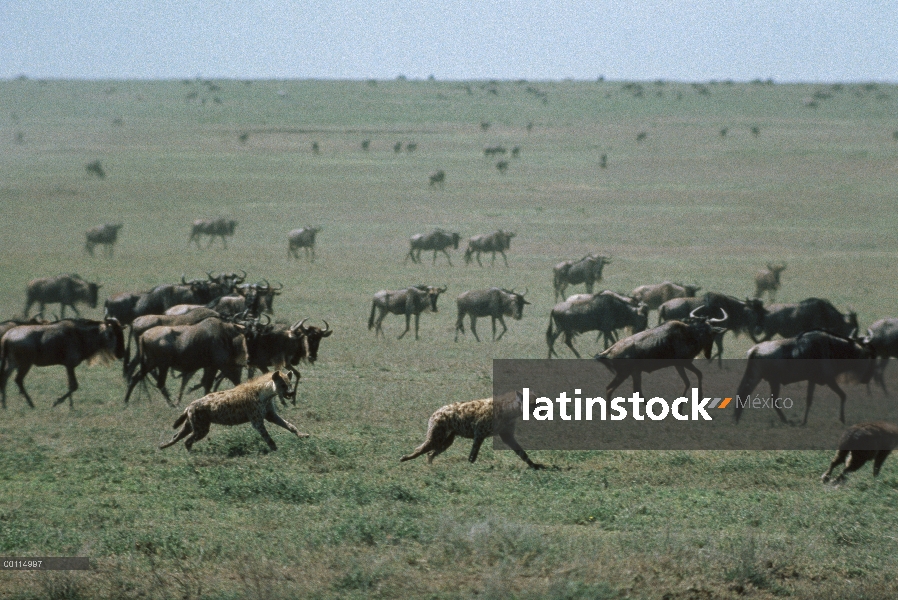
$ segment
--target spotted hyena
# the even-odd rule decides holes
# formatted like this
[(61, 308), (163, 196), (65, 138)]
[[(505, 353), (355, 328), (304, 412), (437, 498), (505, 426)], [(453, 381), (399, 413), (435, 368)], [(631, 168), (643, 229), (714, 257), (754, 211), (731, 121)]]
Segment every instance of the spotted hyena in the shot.
[(160, 449), (169, 447), (186, 437), (185, 444), (186, 449), (190, 450), (193, 444), (207, 435), (211, 424), (236, 425), (249, 422), (261, 435), (273, 452), (278, 447), (265, 428), (264, 420), (284, 428), (300, 437), (308, 437), (309, 434), (299, 432), (295, 426), (281, 418), (277, 413), (275, 407), (275, 397), (280, 398), (285, 407), (284, 397), (292, 397), (296, 393), (289, 388), (293, 373), (274, 371), (251, 380), (229, 390), (214, 392), (194, 401), (187, 406), (183, 413), (175, 422), (173, 428), (184, 425), (169, 442), (161, 445)]
[[(521, 413), (522, 401), (522, 394), (518, 391), (513, 397), (509, 396), (501, 397), (497, 403), (492, 398), (456, 403), (444, 406), (433, 413), (429, 420), (426, 440), (410, 454), (400, 458), (401, 462), (413, 459), (423, 454), (428, 453), (428, 463), (451, 446), (456, 436), (474, 439), (469, 458), (471, 464), (476, 461), (483, 440), (496, 435), (531, 467), (537, 469), (544, 466), (533, 462), (517, 442), (514, 436), (515, 421)], [(494, 415), (495, 408), (500, 411), (498, 415)]]

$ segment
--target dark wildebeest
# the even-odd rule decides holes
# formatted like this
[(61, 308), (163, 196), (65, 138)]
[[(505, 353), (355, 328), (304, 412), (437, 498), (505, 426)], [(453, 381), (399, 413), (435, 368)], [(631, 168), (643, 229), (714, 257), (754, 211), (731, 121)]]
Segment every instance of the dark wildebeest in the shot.
[(476, 259), (479, 266), (483, 266), (480, 258), (481, 252), (492, 252), (492, 257), (491, 266), (494, 265), (496, 252), (500, 252), (505, 262), (507, 268), (508, 266), (507, 257), (504, 251), (510, 248), (510, 240), (517, 234), (510, 232), (506, 232), (501, 229), (491, 234), (484, 234), (476, 235), (470, 238), (468, 244), (464, 257), (466, 265), (471, 263), (476, 252)]
[(222, 218), (216, 219), (207, 219), (195, 220), (192, 225), (192, 229), (188, 244), (194, 241), (199, 249), (201, 235), (206, 235), (210, 236), (209, 243), (206, 248), (211, 247), (215, 237), (221, 237), (225, 249), (227, 248), (226, 237), (233, 236), (237, 224), (237, 220), (230, 220)]
[(254, 323), (248, 327), (247, 342), (248, 357), (247, 366), (250, 370), (257, 368), (266, 373), (269, 368), (279, 369), (286, 368), (298, 376), (298, 372), (294, 368), (302, 359), (312, 364), (316, 362), (321, 340), (333, 333), (325, 320), (325, 330), (314, 326), (306, 327), (305, 322), (309, 319), (303, 319), (291, 326)]
[(702, 373), (691, 362), (701, 351), (709, 359), (715, 337), (726, 330), (718, 326), (728, 318), (725, 312), (719, 320), (698, 315), (707, 308), (698, 307), (684, 320), (668, 322), (660, 326), (633, 335), (617, 342), (610, 348), (594, 357), (615, 374), (606, 389), (606, 397), (610, 398), (613, 391), (628, 377), (632, 378), (634, 392), (641, 392), (641, 374), (674, 365), (685, 385), (683, 395), (688, 392), (690, 385), (686, 370), (693, 372), (697, 377), (698, 396), (702, 394)]
[(882, 388), (884, 392), (888, 393), (885, 384), (883, 374), (890, 357), (898, 357), (898, 318), (884, 318), (875, 322), (868, 328), (866, 340), (878, 357), (878, 364), (873, 378)]
[(117, 241), (118, 231), (124, 226), (121, 224), (105, 224), (89, 229), (86, 233), (86, 242), (85, 249), (92, 257), (94, 254), (94, 246), (99, 245), (104, 245), (104, 253), (111, 257), (113, 254), (114, 245)]
[(761, 298), (764, 292), (768, 292), (770, 302), (774, 301), (776, 292), (780, 287), (780, 276), (782, 272), (786, 267), (785, 263), (775, 265), (768, 263), (767, 268), (757, 272), (755, 278), (756, 289), (755, 294), (755, 298)]
[(123, 292), (109, 297), (104, 303), (104, 318), (115, 318), (124, 326), (129, 325), (137, 316), (136, 307), (139, 301), (145, 294), (145, 292)]
[[(764, 325), (767, 312), (759, 298), (747, 298), (743, 301), (731, 296), (708, 291), (703, 298), (704, 305), (709, 308), (709, 314), (715, 314), (722, 309), (728, 316), (727, 322), (722, 325), (727, 331), (731, 331), (737, 337), (743, 333), (748, 334), (754, 343), (758, 342), (755, 332)], [(716, 340), (718, 364), (722, 366), (723, 340), (725, 334), (721, 334)]]
[(653, 284), (640, 286), (633, 290), (631, 296), (645, 303), (649, 308), (649, 310), (656, 310), (665, 302), (674, 298), (690, 297), (694, 297), (701, 286), (695, 285), (682, 285), (667, 281), (660, 284)]
[[(815, 330), (802, 333), (793, 338), (763, 342), (752, 347), (747, 354), (748, 361), (745, 372), (737, 390), (738, 398), (747, 398), (762, 380), (769, 381), (772, 397), (778, 397), (781, 385), (808, 380), (808, 389), (805, 414), (801, 425), (806, 424), (816, 385), (828, 385), (840, 398), (840, 421), (845, 423), (844, 410), (846, 395), (836, 382), (840, 376), (852, 382), (868, 383), (874, 374), (875, 366), (875, 354), (865, 341), (833, 334), (825, 331)], [(738, 401), (734, 414), (737, 423), (740, 418), (743, 407)], [(782, 422), (786, 423), (787, 419), (779, 407), (773, 406)]]
[(838, 335), (847, 336), (859, 328), (856, 312), (842, 314), (827, 300), (815, 298), (808, 298), (797, 304), (772, 304), (767, 306), (767, 314), (764, 318), (761, 330), (764, 334), (761, 341), (767, 341), (775, 335), (779, 335), (784, 338), (792, 338), (803, 332), (817, 329), (829, 331)]
[(433, 187), (436, 186), (441, 188), (444, 187), (445, 177), (445, 171), (439, 170), (429, 175), (429, 186)]
[[(192, 325), (211, 317), (220, 317), (219, 313), (205, 307), (200, 307), (179, 315), (145, 315), (136, 317), (132, 322), (128, 337), (123, 364), (123, 374), (127, 380), (140, 362), (139, 353), (139, 339), (144, 332), (155, 327), (164, 326), (175, 326)], [(131, 353), (132, 339), (137, 353), (133, 362), (131, 360)]]
[(221, 296), (231, 292), (234, 287), (206, 280), (197, 279), (187, 282), (182, 275), (181, 284), (165, 284), (157, 286), (142, 296), (138, 301), (135, 307), (136, 315), (163, 314), (167, 310), (178, 304), (195, 304), (206, 305)]
[(32, 366), (65, 365), (68, 378), (68, 392), (54, 402), (53, 407), (68, 399), (73, 408), (72, 394), (79, 388), (74, 369), (85, 360), (105, 362), (121, 358), (124, 354), (124, 338), (121, 325), (115, 320), (93, 321), (82, 319), (69, 319), (47, 324), (17, 326), (8, 330), (0, 340), (0, 393), (3, 409), (6, 405), (6, 383), (12, 370), (17, 370), (15, 382), (30, 407), (35, 407), (24, 386), (24, 380)]
[(494, 146), (488, 146), (484, 148), (483, 152), (485, 156), (489, 157), (499, 155), (503, 155), (507, 152), (506, 148), (500, 145)]
[[(457, 342), (459, 332), (465, 334), (463, 320), (466, 314), (470, 319), (470, 328), (476, 340), (480, 342), (476, 329), (476, 318), (491, 316), (493, 341), (499, 341), (507, 330), (503, 316), (509, 316), (516, 320), (521, 320), (523, 307), (531, 303), (524, 299), (527, 290), (522, 293), (494, 287), (487, 289), (465, 291), (457, 297), (458, 318), (456, 323), (455, 340)], [(504, 329), (497, 338), (496, 334), (496, 323), (497, 319)]]
[[(549, 324), (546, 333), (546, 341), (549, 349), (547, 359), (557, 354), (554, 350), (554, 343), (560, 335), (564, 333), (564, 342), (579, 359), (580, 355), (571, 342), (576, 335), (589, 331), (598, 331), (605, 336), (605, 347), (614, 340), (614, 331), (628, 327), (635, 333), (646, 330), (648, 310), (644, 303), (634, 306), (626, 300), (604, 292), (596, 295), (578, 294), (575, 299), (557, 303), (551, 311)], [(553, 323), (556, 328), (553, 332)]]
[(879, 421), (861, 423), (851, 426), (841, 437), (837, 453), (826, 472), (821, 476), (821, 480), (825, 483), (829, 481), (832, 471), (841, 464), (845, 464), (845, 468), (833, 482), (837, 484), (844, 481), (846, 474), (857, 470), (870, 460), (874, 460), (873, 477), (877, 477), (884, 462), (888, 456), (898, 445), (898, 425), (886, 422)]
[(304, 248), (305, 256), (310, 259), (310, 262), (314, 262), (315, 256), (315, 240), (316, 234), (322, 229), (319, 227), (313, 227), (309, 226), (304, 228), (295, 229), (289, 232), (288, 237), (288, 259), (291, 254), (296, 259), (300, 258), (297, 251), (300, 248)]
[(89, 163), (85, 167), (86, 171), (89, 175), (93, 175), (101, 179), (105, 178), (106, 174), (99, 160)]
[[(375, 337), (379, 333), (383, 335), (381, 324), (383, 320), (388, 313), (405, 315), (406, 327), (403, 333), (398, 336), (400, 340), (410, 330), (410, 319), (414, 315), (415, 323), (415, 339), (418, 340), (419, 323), (420, 313), (426, 310), (437, 312), (437, 301), (440, 294), (446, 291), (447, 287), (425, 286), (413, 286), (405, 289), (392, 291), (382, 290), (374, 294), (368, 325), (369, 330), (375, 327)], [(379, 313), (375, 321), (375, 312)]]
[(43, 316), (46, 304), (60, 303), (61, 307), (61, 317), (65, 316), (66, 306), (70, 306), (77, 316), (81, 317), (75, 303), (84, 303), (94, 309), (97, 305), (99, 284), (87, 282), (77, 275), (74, 274), (35, 279), (28, 283), (26, 290), (26, 303), (23, 315), (27, 318), (32, 304), (38, 303), (40, 308), (39, 315)]
[(153, 370), (158, 368), (157, 387), (171, 405), (170, 396), (165, 386), (169, 368), (182, 372), (182, 381), (178, 401), (191, 377), (199, 370), (204, 371), (201, 383), (208, 395), (219, 371), (236, 386), (240, 383), (242, 368), (247, 362), (247, 349), (244, 335), (245, 327), (212, 317), (193, 325), (154, 327), (144, 332), (139, 339), (140, 370), (131, 378), (125, 398), (127, 403), (135, 386)]
[(432, 264), (435, 264), (436, 257), (438, 252), (443, 252), (446, 256), (450, 266), (452, 266), (451, 259), (447, 250), (450, 246), (457, 250), (460, 239), (460, 234), (456, 232), (448, 232), (441, 229), (437, 229), (427, 234), (415, 234), (410, 239), (410, 249), (404, 261), (405, 263), (410, 257), (413, 263), (421, 263), (421, 254), (423, 250), (433, 251), (433, 259)]
[(577, 261), (569, 260), (558, 263), (553, 269), (553, 283), (555, 291), (555, 299), (564, 298), (565, 291), (568, 285), (585, 284), (586, 292), (592, 295), (595, 283), (602, 280), (602, 273), (603, 267), (611, 262), (611, 257), (589, 254)]

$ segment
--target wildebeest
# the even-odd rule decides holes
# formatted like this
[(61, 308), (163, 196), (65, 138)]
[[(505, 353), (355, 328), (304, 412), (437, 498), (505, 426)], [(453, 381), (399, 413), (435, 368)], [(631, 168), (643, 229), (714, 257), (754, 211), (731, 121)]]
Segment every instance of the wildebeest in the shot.
[(98, 300), (98, 291), (101, 285), (94, 283), (89, 283), (76, 274), (35, 279), (29, 282), (26, 289), (26, 302), (24, 312), (26, 319), (32, 305), (37, 302), (40, 309), (38, 314), (42, 317), (46, 304), (60, 303), (61, 307), (60, 317), (64, 317), (66, 306), (71, 307), (77, 316), (81, 317), (75, 303), (85, 303), (91, 308), (96, 308)]
[[(840, 376), (859, 383), (868, 383), (873, 376), (875, 367), (875, 354), (866, 342), (820, 330), (801, 333), (793, 338), (763, 342), (752, 347), (747, 354), (748, 361), (744, 375), (738, 387), (737, 394), (740, 398), (747, 398), (762, 380), (769, 381), (772, 397), (778, 397), (781, 385), (803, 381), (808, 381), (806, 408), (802, 424), (806, 424), (813, 397), (814, 388), (818, 385), (826, 385), (840, 397), (840, 421), (845, 423), (844, 410), (846, 395), (837, 382)], [(737, 423), (740, 419), (743, 406), (737, 401), (734, 417)], [(773, 406), (782, 422), (788, 422), (780, 408)]]
[(237, 220), (230, 220), (222, 218), (216, 219), (205, 219), (195, 220), (192, 225), (191, 235), (187, 243), (195, 242), (198, 248), (200, 248), (200, 240), (202, 235), (208, 235), (210, 239), (207, 248), (211, 246), (216, 237), (221, 237), (224, 248), (227, 248), (226, 237), (233, 236), (237, 224)]
[(309, 434), (301, 433), (290, 423), (286, 421), (277, 414), (274, 399), (280, 397), (282, 404), (286, 405), (284, 398), (295, 396), (295, 390), (291, 391), (290, 384), (293, 373), (282, 374), (279, 370), (239, 385), (232, 389), (212, 393), (190, 403), (179, 418), (174, 422), (173, 428), (184, 426), (167, 443), (160, 445), (160, 449), (168, 448), (186, 437), (185, 448), (189, 451), (194, 443), (202, 439), (208, 434), (211, 424), (236, 425), (249, 422), (259, 433), (272, 451), (277, 450), (277, 446), (265, 428), (264, 421), (268, 421), (290, 431), (299, 437), (308, 437)]
[(660, 284), (653, 284), (640, 286), (633, 290), (631, 296), (643, 302), (648, 306), (649, 310), (656, 310), (665, 302), (673, 298), (686, 297), (694, 297), (701, 286), (695, 285), (683, 285), (667, 281)]
[(294, 368), (302, 359), (312, 364), (317, 361), (317, 355), (321, 340), (330, 336), (333, 332), (325, 320), (325, 329), (313, 326), (305, 327), (306, 318), (290, 326), (253, 323), (246, 334), (248, 355), (247, 368), (257, 368), (265, 372), (270, 368), (280, 369), (286, 368), (298, 376), (298, 372)]
[[(714, 292), (707, 292), (703, 298), (703, 303), (708, 309), (709, 314), (714, 314), (722, 309), (728, 316), (727, 321), (722, 325), (727, 331), (731, 331), (737, 337), (743, 333), (749, 334), (753, 342), (758, 343), (755, 332), (764, 324), (767, 312), (759, 298), (747, 298), (743, 301), (734, 297)], [(718, 361), (720, 365), (722, 361), (724, 333), (716, 339)]]
[(888, 363), (890, 357), (898, 357), (898, 318), (884, 318), (875, 322), (868, 328), (866, 340), (875, 353), (879, 361), (873, 378), (882, 388), (884, 392), (888, 393), (883, 376), (884, 370)]
[(762, 341), (767, 341), (775, 335), (779, 335), (784, 338), (792, 338), (803, 332), (816, 329), (825, 330), (846, 337), (859, 328), (856, 312), (840, 313), (828, 300), (816, 298), (808, 298), (797, 304), (771, 304), (766, 307), (767, 311), (760, 329), (763, 333)]
[(821, 480), (825, 483), (829, 481), (831, 473), (838, 466), (844, 463), (845, 467), (833, 483), (839, 483), (845, 480), (846, 474), (857, 470), (870, 460), (874, 460), (873, 477), (877, 477), (884, 462), (888, 456), (898, 445), (898, 426), (889, 422), (878, 421), (860, 423), (852, 426), (845, 431), (840, 440), (838, 450), (827, 471), (821, 476)]
[(206, 305), (221, 296), (233, 291), (233, 286), (208, 280), (195, 279), (188, 282), (182, 275), (181, 284), (165, 284), (157, 286), (139, 298), (134, 310), (137, 315), (164, 314), (167, 309), (179, 304), (195, 304)]
[(121, 358), (124, 354), (124, 338), (121, 325), (115, 320), (94, 321), (82, 319), (68, 319), (45, 324), (22, 325), (9, 329), (0, 340), (0, 393), (3, 409), (6, 405), (6, 384), (11, 371), (17, 370), (15, 382), (30, 407), (35, 407), (24, 386), (24, 379), (32, 367), (59, 365), (65, 366), (68, 378), (68, 392), (56, 400), (53, 407), (68, 399), (72, 408), (72, 394), (79, 388), (74, 369), (85, 360), (105, 362)]
[(321, 227), (308, 227), (291, 230), (288, 235), (288, 258), (291, 254), (296, 259), (300, 258), (297, 251), (300, 247), (304, 249), (306, 258), (310, 258), (310, 262), (314, 262), (315, 256), (315, 239), (317, 232), (321, 231)]
[(684, 383), (684, 395), (688, 392), (690, 385), (686, 370), (693, 372), (697, 377), (698, 395), (702, 393), (702, 373), (691, 363), (701, 351), (709, 359), (715, 337), (726, 329), (718, 326), (726, 321), (728, 315), (724, 312), (722, 318), (716, 319), (698, 315), (708, 309), (700, 307), (693, 311), (689, 317), (680, 321), (671, 321), (657, 327), (640, 332), (621, 340), (594, 358), (615, 374), (606, 389), (606, 397), (610, 398), (613, 391), (628, 377), (632, 378), (634, 392), (641, 392), (641, 374), (670, 366), (674, 366)]
[(124, 226), (121, 224), (105, 224), (87, 230), (86, 235), (86, 240), (85, 249), (92, 257), (94, 254), (94, 246), (99, 245), (104, 245), (104, 253), (111, 257), (113, 254), (114, 245), (117, 241), (118, 231)]
[(496, 167), (498, 171), (502, 174), (504, 174), (507, 170), (509, 166), (509, 165), (508, 161), (499, 161), (496, 163)]
[[(154, 327), (192, 325), (211, 317), (220, 317), (219, 313), (205, 307), (199, 307), (193, 310), (177, 315), (157, 315), (153, 314), (138, 316), (132, 321), (128, 337), (124, 360), (123, 371), (124, 376), (128, 379), (136, 366), (140, 363), (139, 350), (139, 339), (143, 333)], [(137, 355), (132, 363), (131, 357), (131, 351), (133, 341)]]
[(595, 283), (602, 280), (602, 273), (603, 267), (611, 262), (611, 257), (589, 254), (576, 261), (567, 260), (557, 264), (553, 269), (553, 283), (555, 291), (555, 299), (564, 298), (565, 291), (568, 285), (585, 284), (586, 292), (592, 295)]
[(411, 460), (426, 453), (429, 465), (433, 459), (451, 446), (456, 436), (474, 439), (468, 460), (473, 464), (476, 460), (483, 442), (488, 438), (496, 435), (533, 469), (541, 469), (543, 465), (533, 462), (517, 442), (514, 435), (515, 423), (522, 413), (522, 392), (516, 392), (513, 397), (508, 396), (456, 403), (444, 406), (433, 413), (429, 419), (426, 440), (410, 454), (400, 458), (400, 462)]
[(137, 317), (136, 306), (145, 293), (141, 292), (124, 292), (108, 297), (104, 303), (104, 318), (115, 318), (124, 326), (128, 325)]
[(445, 171), (439, 170), (429, 175), (429, 186), (434, 187), (432, 186), (444, 187), (445, 177)]
[(491, 234), (481, 234), (470, 237), (464, 257), (466, 265), (471, 263), (476, 252), (476, 259), (479, 266), (483, 267), (480, 257), (482, 252), (492, 252), (492, 260), (491, 265), (494, 265), (496, 252), (501, 254), (505, 262), (506, 267), (508, 267), (507, 257), (504, 251), (510, 248), (510, 241), (516, 234), (512, 232), (506, 232), (501, 229)]
[(580, 355), (571, 342), (576, 335), (590, 331), (598, 331), (605, 335), (605, 345), (607, 349), (609, 341), (613, 341), (614, 331), (628, 327), (635, 333), (646, 330), (648, 310), (644, 303), (634, 306), (629, 302), (610, 294), (601, 293), (592, 295), (578, 295), (577, 299), (557, 303), (552, 309), (546, 335), (548, 358), (558, 354), (554, 351), (554, 343), (560, 335), (564, 334), (564, 342), (579, 359)]
[(171, 405), (171, 396), (165, 387), (168, 371), (174, 369), (182, 373), (182, 382), (179, 394), (179, 401), (190, 378), (199, 370), (204, 371), (201, 383), (208, 395), (219, 371), (236, 385), (240, 383), (242, 368), (247, 362), (247, 349), (244, 335), (245, 327), (212, 317), (193, 325), (154, 327), (144, 332), (138, 339), (140, 368), (136, 375), (131, 378), (124, 400), (127, 402), (135, 386), (153, 370), (158, 368), (157, 387)]
[[(524, 299), (527, 290), (522, 293), (518, 293), (513, 290), (509, 290), (493, 287), (488, 289), (472, 290), (464, 292), (457, 297), (458, 314), (455, 333), (455, 341), (457, 341), (459, 332), (464, 333), (464, 327), (463, 320), (466, 314), (470, 319), (470, 328), (476, 340), (480, 341), (476, 331), (476, 318), (491, 316), (493, 341), (499, 341), (507, 330), (503, 316), (509, 316), (516, 320), (521, 320), (523, 307), (531, 303)], [(497, 338), (496, 334), (496, 323), (497, 319), (504, 329)]]
[(755, 298), (761, 298), (764, 292), (768, 292), (770, 302), (774, 301), (776, 292), (780, 287), (780, 278), (781, 274), (786, 268), (785, 262), (775, 266), (768, 262), (767, 268), (757, 272), (755, 278), (756, 289), (755, 294)]
[(486, 146), (483, 151), (484, 155), (489, 157), (499, 155), (504, 155), (507, 151), (505, 147), (500, 145)]
[(451, 245), (454, 249), (458, 249), (460, 238), (460, 234), (456, 232), (450, 232), (440, 229), (436, 229), (428, 234), (415, 234), (410, 239), (410, 249), (405, 258), (404, 262), (410, 258), (413, 263), (421, 263), (421, 252), (425, 250), (433, 251), (433, 259), (432, 264), (435, 264), (436, 257), (438, 252), (443, 252), (446, 256), (450, 266), (452, 266), (451, 259), (447, 250)]
[(101, 179), (104, 179), (106, 175), (100, 161), (96, 160), (84, 166), (88, 175), (92, 175), (97, 177)]
[[(375, 327), (375, 337), (379, 333), (383, 335), (381, 324), (383, 320), (388, 313), (405, 315), (406, 329), (397, 338), (401, 339), (410, 330), (410, 318), (414, 315), (415, 323), (415, 339), (419, 340), (419, 323), (420, 313), (426, 310), (437, 313), (437, 301), (440, 294), (446, 291), (447, 287), (425, 286), (412, 286), (402, 290), (381, 290), (374, 295), (368, 324), (369, 330)], [(375, 312), (379, 313), (375, 321)]]

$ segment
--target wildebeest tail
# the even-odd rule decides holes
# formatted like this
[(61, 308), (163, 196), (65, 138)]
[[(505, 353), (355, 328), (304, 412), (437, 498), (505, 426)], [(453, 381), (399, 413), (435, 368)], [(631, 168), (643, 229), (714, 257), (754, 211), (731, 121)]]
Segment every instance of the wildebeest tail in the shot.
[(374, 323), (376, 308), (376, 304), (373, 300), (372, 303), (371, 310), (368, 323), (368, 328), (369, 330), (373, 328), (374, 327)]

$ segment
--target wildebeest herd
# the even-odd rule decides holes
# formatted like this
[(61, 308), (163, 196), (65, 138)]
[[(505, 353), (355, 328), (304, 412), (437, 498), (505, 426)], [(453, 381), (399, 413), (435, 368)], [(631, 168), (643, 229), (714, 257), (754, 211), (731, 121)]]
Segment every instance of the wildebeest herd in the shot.
[[(15, 372), (15, 382), (29, 406), (35, 406), (23, 383), (32, 366), (65, 365), (69, 390), (55, 401), (54, 406), (71, 399), (78, 386), (74, 370), (82, 361), (123, 361), (126, 403), (138, 385), (150, 380), (171, 405), (175, 405), (165, 384), (171, 369), (181, 374), (178, 403), (195, 373), (202, 372), (200, 384), (209, 400), (192, 406), (206, 406), (224, 379), (231, 381), (245, 405), (245, 390), (252, 389), (262, 408), (246, 409), (233, 419), (209, 416), (210, 422), (252, 422), (271, 446), (276, 447), (260, 422), (265, 418), (296, 433), (296, 428), (277, 417), (271, 398), (296, 396), (284, 387), (284, 380), (301, 377), (295, 367), (300, 361), (315, 362), (321, 340), (333, 333), (326, 321), (324, 328), (306, 325), (308, 319), (272, 324), (273, 302), (283, 289), (264, 280), (250, 284), (245, 270), (164, 284), (146, 291), (118, 293), (105, 300), (103, 321), (81, 319), (77, 304), (97, 307), (100, 286), (73, 274), (32, 280), (27, 286), (23, 318), (0, 323), (0, 398), (5, 409), (7, 380)], [(845, 395), (836, 380), (841, 373), (829, 367), (838, 359), (859, 359), (852, 374), (855, 381), (885, 384), (882, 374), (889, 356), (898, 357), (898, 318), (877, 320), (861, 338), (856, 313), (842, 313), (825, 299), (811, 298), (792, 304), (773, 304), (786, 264), (769, 264), (755, 275), (755, 297), (742, 299), (712, 290), (699, 296), (700, 285), (669, 282), (636, 287), (629, 295), (609, 290), (593, 291), (613, 257), (592, 253), (556, 264), (551, 271), (555, 299), (545, 335), (549, 358), (557, 354), (554, 345), (560, 336), (576, 358), (581, 358), (572, 341), (580, 334), (594, 331), (604, 339), (604, 350), (594, 358), (614, 374), (605, 391), (608, 396), (628, 377), (639, 392), (643, 369), (635, 359), (667, 359), (689, 388), (688, 370), (697, 376), (700, 391), (703, 374), (692, 362), (700, 354), (722, 358), (724, 334), (747, 335), (757, 344), (748, 351), (748, 366), (739, 387), (739, 396), (748, 396), (765, 379), (775, 397), (783, 384), (807, 380), (806, 424), (815, 386), (828, 385), (841, 399), (840, 419), (844, 423)], [(504, 317), (522, 320), (526, 293), (492, 286), (458, 294), (455, 342), (464, 331), (465, 316), (477, 342), (476, 319), (491, 317), (493, 341), (499, 341), (508, 330)], [(403, 461), (428, 451), (431, 458), (448, 447), (454, 434), (475, 438), (472, 463), (485, 436), (500, 435), (530, 466), (537, 467), (517, 445), (510, 425), (498, 431), (468, 423), (465, 419), (483, 420), (492, 400), (476, 410), (445, 407), (431, 418), (431, 428), (441, 427), (447, 431), (428, 431), (428, 441)], [(379, 335), (387, 314), (405, 315), (404, 338), (415, 319), (415, 339), (419, 339), (420, 313), (437, 311), (437, 300), (449, 287), (415, 285), (399, 290), (380, 290), (373, 298), (367, 327)], [(458, 250), (461, 234), (438, 229), (411, 237), (405, 260), (420, 264), (422, 252), (442, 253), (452, 267), (449, 248)], [(508, 268), (506, 252), (515, 233), (502, 230), (469, 237), (464, 263), (481, 262), (481, 253), (500, 254)], [(898, 443), (898, 434), (886, 424), (865, 424), (843, 439), (841, 461), (851, 452), (852, 439), (873, 436), (883, 440), (884, 454), (875, 454), (877, 473), (888, 451)], [(195, 220), (188, 243), (200, 246), (201, 236), (220, 237), (225, 248), (238, 223), (232, 219)], [(110, 258), (122, 224), (109, 224), (87, 230), (85, 250), (91, 255), (98, 244)], [(288, 257), (298, 258), (301, 247), (310, 261), (315, 260), (315, 237), (322, 228), (309, 226), (288, 233)], [(175, 425), (186, 424), (167, 446), (187, 435), (191, 444), (208, 433), (208, 423), (201, 424), (186, 413)], [(241, 383), (243, 369), (276, 373), (249, 386)], [(816, 359), (816, 368), (790, 369), (782, 359)], [(61, 320), (44, 321), (46, 305), (59, 304)], [(568, 287), (582, 284), (586, 292), (564, 298)], [(864, 462), (858, 454), (845, 471), (857, 469)], [(658, 311), (658, 325), (649, 328), (649, 312)], [(231, 396), (224, 394), (214, 401), (227, 407)], [(75, 311), (76, 319), (65, 319), (66, 307)], [(39, 316), (28, 319), (32, 307), (38, 304)], [(771, 303), (763, 304), (762, 295), (768, 293)], [(629, 331), (629, 336), (617, 339), (621, 331)]]

